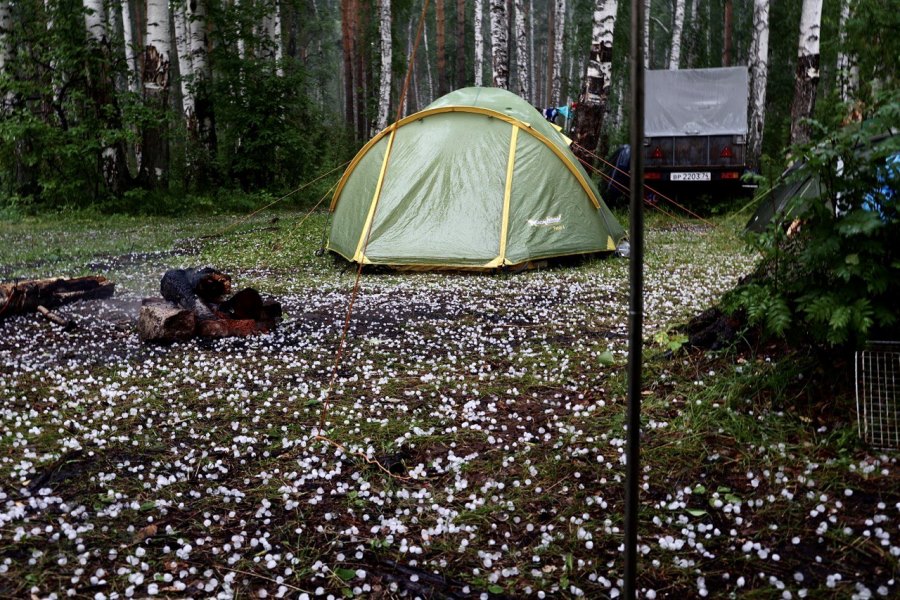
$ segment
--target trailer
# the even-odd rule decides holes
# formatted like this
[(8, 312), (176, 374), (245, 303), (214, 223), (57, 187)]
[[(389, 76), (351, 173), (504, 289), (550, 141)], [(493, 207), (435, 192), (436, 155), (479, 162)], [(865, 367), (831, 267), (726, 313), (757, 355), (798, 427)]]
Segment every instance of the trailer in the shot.
[(746, 149), (748, 126), (748, 67), (727, 67), (723, 68), (671, 70), (649, 70), (645, 72), (645, 132), (643, 151), (645, 180), (651, 184), (670, 184), (675, 187), (691, 184), (721, 184), (741, 188), (741, 178), (748, 168)]

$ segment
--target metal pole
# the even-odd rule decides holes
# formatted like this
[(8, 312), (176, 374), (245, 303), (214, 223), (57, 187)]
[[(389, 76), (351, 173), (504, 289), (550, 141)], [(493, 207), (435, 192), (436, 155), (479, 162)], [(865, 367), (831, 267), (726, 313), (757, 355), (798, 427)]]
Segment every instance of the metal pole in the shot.
[(643, 24), (645, 17), (643, 0), (631, 0), (631, 35), (630, 64), (631, 94), (630, 143), (631, 147), (630, 186), (630, 284), (627, 437), (626, 455), (627, 459), (625, 499), (625, 554), (624, 599), (631, 600), (636, 597), (638, 511), (639, 505), (640, 452), (640, 419), (642, 348), (643, 294), (643, 199), (644, 195), (643, 170), (644, 90)]

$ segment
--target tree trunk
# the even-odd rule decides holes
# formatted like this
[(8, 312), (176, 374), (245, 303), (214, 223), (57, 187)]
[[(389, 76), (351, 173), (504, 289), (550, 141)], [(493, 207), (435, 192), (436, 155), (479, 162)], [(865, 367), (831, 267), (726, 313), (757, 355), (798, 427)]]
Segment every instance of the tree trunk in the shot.
[(189, 23), (188, 8), (185, 2), (172, 2), (171, 7), (175, 29), (175, 47), (177, 52), (183, 112), (186, 126), (189, 136), (195, 136), (196, 132), (195, 121), (195, 98), (192, 85), (194, 74), (190, 39), (191, 35)]
[(353, 127), (355, 122), (354, 105), (353, 41), (353, 33), (351, 23), (351, 8), (352, 0), (341, 0), (341, 24), (342, 34), (343, 68), (345, 121), (348, 127)]
[(700, 37), (699, 0), (691, 0), (688, 27), (689, 34), (687, 38), (687, 43), (685, 49), (685, 62), (686, 68), (695, 68), (697, 65), (698, 47), (700, 42)]
[(724, 12), (723, 35), (723, 49), (722, 66), (727, 67), (732, 65), (733, 42), (733, 0), (724, 0)]
[(147, 7), (146, 44), (144, 48), (142, 79), (144, 104), (158, 114), (157, 122), (145, 125), (142, 137), (142, 160), (140, 178), (144, 183), (153, 187), (159, 187), (167, 182), (168, 160), (168, 137), (163, 116), (168, 106), (171, 41), (167, 0), (148, 0)]
[(106, 9), (103, 0), (83, 0), (85, 25), (89, 37), (99, 44), (105, 43), (108, 38), (107, 21)]
[(851, 102), (855, 99), (858, 87), (858, 68), (855, 64), (853, 58), (848, 54), (846, 49), (847, 43), (847, 23), (851, 15), (851, 0), (842, 0), (839, 29), (839, 47), (837, 59), (837, 73), (839, 81), (840, 91), (840, 97), (843, 103), (847, 103)]
[(466, 4), (465, 0), (457, 0), (457, 12), (456, 16), (457, 20), (456, 39), (456, 88), (465, 87), (467, 82), (466, 73), (466, 42), (465, 33), (466, 11)]
[(490, 0), (491, 24), (492, 81), (495, 88), (508, 89), (509, 62), (508, 57), (508, 41), (507, 36), (508, 24), (505, 0)]
[(141, 92), (141, 76), (138, 58), (135, 48), (143, 46), (138, 38), (141, 36), (135, 34), (139, 31), (136, 25), (137, 20), (134, 8), (132, 4), (132, 0), (126, 0), (121, 3), (123, 24), (123, 32), (125, 51), (125, 56), (128, 74), (128, 87), (135, 95)]
[(585, 80), (572, 131), (573, 138), (577, 145), (572, 148), (577, 157), (588, 165), (594, 162), (588, 152), (598, 154), (605, 117), (608, 110), (612, 70), (612, 51), (618, 0), (595, 0), (593, 15), (591, 52)]
[(429, 57), (427, 29), (427, 19), (423, 27), (423, 59), (425, 63), (426, 69), (427, 97), (427, 102), (422, 104), (430, 104), (434, 99), (434, 87), (431, 68), (431, 63)]
[[(12, 25), (11, 10), (9, 0), (0, 0), (0, 76), (4, 75), (11, 58), (12, 50), (8, 33)], [(12, 96), (11, 92), (7, 92), (1, 100), (3, 104), (0, 108), (0, 115), (5, 115), (10, 111), (12, 102)]]
[(750, 108), (747, 147), (749, 163), (758, 168), (762, 150), (762, 144), (765, 120), (766, 89), (768, 69), (769, 8), (769, 0), (755, 0), (753, 18), (753, 37), (751, 46), (750, 69)]
[(546, 43), (547, 55), (545, 73), (543, 78), (544, 82), (543, 99), (542, 106), (549, 106), (553, 104), (552, 85), (552, 81), (555, 68), (554, 62), (555, 54), (553, 46), (555, 39), (556, 0), (548, 0), (547, 13), (547, 38)]
[(553, 42), (553, 66), (551, 94), (549, 105), (556, 106), (561, 104), (563, 100), (561, 96), (561, 76), (563, 65), (563, 54), (566, 10), (566, 0), (556, 0), (555, 17), (554, 21), (555, 27), (555, 36)]
[(380, 36), (381, 65), (378, 110), (376, 128), (379, 132), (388, 125), (388, 114), (390, 110), (391, 99), (392, 49), (391, 26), (391, 11), (390, 0), (380, 0), (380, 20), (379, 24)]
[(822, 0), (803, 0), (801, 15), (795, 87), (795, 91), (791, 111), (791, 128), (790, 141), (791, 145), (809, 141), (810, 126), (804, 121), (812, 116), (815, 106), (817, 85), (819, 80), (819, 60), (820, 32), (822, 9)]
[(530, 88), (530, 80), (528, 68), (527, 33), (524, 9), (524, 0), (515, 0), (515, 24), (517, 71), (517, 77), (519, 84), (519, 95), (529, 102), (533, 94)]
[(528, 54), (529, 58), (528, 63), (529, 70), (528, 75), (530, 95), (529, 100), (533, 105), (538, 105), (537, 100), (537, 94), (535, 74), (535, 64), (536, 58), (534, 46), (534, 19), (533, 0), (528, 0), (528, 33), (529, 49)]
[(671, 49), (668, 69), (673, 70), (677, 70), (680, 66), (681, 47), (682, 41), (682, 35), (685, 13), (685, 0), (676, 0), (672, 36)]
[(435, 0), (436, 24), (436, 59), (437, 81), (437, 90), (440, 97), (447, 93), (446, 54), (445, 35), (445, 17), (443, 0)]
[(643, 0), (644, 4), (644, 18), (643, 27), (644, 37), (643, 42), (644, 64), (644, 69), (649, 69), (651, 64), (650, 39), (650, 28), (651, 6), (651, 0)]
[(36, 311), (39, 305), (52, 308), (76, 301), (108, 298), (113, 295), (115, 287), (114, 283), (101, 276), (88, 276), (69, 279), (62, 278), (20, 281), (15, 283), (0, 284), (0, 317)]
[(482, 29), (483, 21), (483, 0), (475, 0), (474, 24), (474, 85), (479, 87), (483, 85), (483, 51), (484, 45)]
[(355, 84), (356, 120), (357, 134), (360, 139), (368, 139), (368, 117), (366, 103), (367, 94), (366, 77), (366, 37), (365, 12), (361, 10), (359, 0), (354, 0), (352, 8), (352, 17), (354, 44), (354, 78)]

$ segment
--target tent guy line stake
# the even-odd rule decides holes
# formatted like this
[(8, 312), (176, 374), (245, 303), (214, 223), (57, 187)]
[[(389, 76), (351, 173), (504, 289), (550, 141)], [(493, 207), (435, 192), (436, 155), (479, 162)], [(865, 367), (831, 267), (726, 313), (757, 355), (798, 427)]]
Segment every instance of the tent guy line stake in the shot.
[[(331, 443), (336, 444), (324, 435), (326, 421), (339, 368), (342, 361), (354, 305), (359, 292), (365, 253), (373, 229), (370, 225), (362, 246), (354, 283), (348, 303), (342, 331), (335, 354), (331, 375), (320, 410), (319, 429), (318, 437)], [(424, 27), (429, 0), (424, 0), (415, 40), (409, 60), (403, 87), (398, 102), (398, 106), (395, 121), (389, 126), (396, 130), (396, 124), (401, 118), (402, 112), (409, 86), (412, 70)], [(372, 209), (372, 225), (374, 225), (374, 219), (380, 197), (380, 192), (374, 199)], [(388, 155), (390, 148), (386, 151), (384, 171), (387, 167)], [(394, 478), (396, 476), (379, 464), (382, 469)]]

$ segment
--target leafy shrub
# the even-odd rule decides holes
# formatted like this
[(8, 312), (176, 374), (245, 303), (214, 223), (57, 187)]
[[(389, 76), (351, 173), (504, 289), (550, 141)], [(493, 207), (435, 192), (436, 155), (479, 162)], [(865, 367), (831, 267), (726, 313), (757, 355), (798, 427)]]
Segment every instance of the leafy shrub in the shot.
[(806, 164), (792, 176), (817, 178), (819, 193), (793, 197), (764, 233), (750, 237), (750, 242), (764, 257), (756, 275), (731, 293), (725, 303), (733, 311), (743, 308), (750, 323), (773, 335), (797, 335), (822, 345), (858, 344), (875, 334), (891, 334), (898, 325), (897, 300), (900, 296), (900, 135), (890, 129), (900, 121), (900, 94), (894, 91), (867, 122), (835, 131), (822, 142), (795, 149), (795, 155), (804, 157)]

